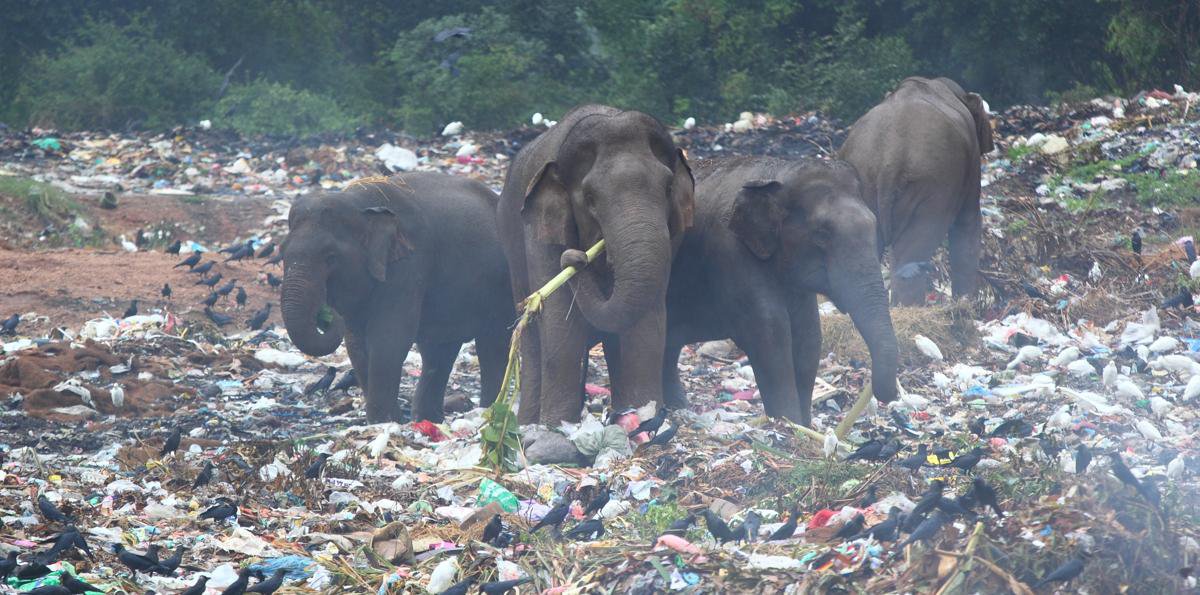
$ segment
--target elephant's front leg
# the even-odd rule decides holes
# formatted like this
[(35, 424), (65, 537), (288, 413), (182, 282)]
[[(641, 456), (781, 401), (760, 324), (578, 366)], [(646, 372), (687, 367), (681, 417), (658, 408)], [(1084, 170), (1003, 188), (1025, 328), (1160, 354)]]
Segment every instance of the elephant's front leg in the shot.
[(368, 352), (361, 331), (355, 331), (348, 329), (344, 335), (344, 341), (353, 368), (360, 387), (365, 395), (368, 387)]
[(792, 355), (791, 324), (785, 311), (758, 311), (741, 325), (735, 341), (746, 353), (753, 370), (766, 413), (770, 417), (784, 417), (796, 423), (803, 423), (806, 417), (801, 410)]
[(571, 310), (571, 295), (561, 290), (545, 302), (543, 311), (538, 318), (541, 392), (539, 422), (552, 427), (557, 427), (561, 421), (577, 422), (580, 418), (583, 405), (583, 380), (588, 347), (592, 332), (577, 309)]
[(640, 407), (652, 401), (663, 407), (662, 391), (663, 387), (663, 364), (667, 320), (665, 303), (659, 303), (648, 311), (643, 318), (619, 336), (618, 371), (614, 377), (613, 410), (617, 412)]
[(822, 338), (819, 312), (816, 295), (806, 294), (795, 301), (790, 307), (792, 353), (796, 387), (799, 398), (799, 423), (805, 426), (811, 426), (812, 395), (821, 357)]
[(440, 423), (444, 418), (443, 405), (446, 385), (462, 344), (457, 342), (447, 342), (445, 343), (423, 343), (418, 345), (422, 358), (422, 370), (412, 405), (412, 421), (428, 420)]
[(395, 312), (374, 321), (368, 328), (367, 349), (367, 367), (370, 372), (365, 390), (366, 394), (367, 418), (369, 423), (381, 423), (389, 421), (400, 421), (402, 417), (398, 402), (399, 386), (404, 373), (403, 364), (414, 341), (417, 329), (417, 317), (404, 315), (409, 312), (420, 312), (398, 307)]

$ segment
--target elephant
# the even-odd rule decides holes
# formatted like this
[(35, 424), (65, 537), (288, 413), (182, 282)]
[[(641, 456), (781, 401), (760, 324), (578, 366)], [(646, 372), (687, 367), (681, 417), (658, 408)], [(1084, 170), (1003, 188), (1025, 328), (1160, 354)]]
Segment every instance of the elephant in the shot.
[[(485, 407), (497, 397), (507, 360), (508, 329), (515, 319), (507, 265), (500, 247), (495, 223), (496, 194), (480, 182), (445, 174), (421, 172), (359, 182), (344, 191), (303, 196), (292, 205), (288, 218), (289, 232), (282, 246), (285, 270), (281, 296), (282, 316), (292, 342), (303, 352), (317, 357), (334, 352), (344, 337), (350, 360), (365, 394), (367, 419), (371, 424), (402, 419), (398, 396), (405, 358), (415, 341), (422, 357), (422, 372), (412, 403), (412, 419), (442, 421), (445, 385), (463, 343), (475, 338), (481, 374), (481, 402)], [(334, 312), (326, 328), (319, 328), (318, 316), (324, 304)]]
[(821, 333), (817, 294), (828, 296), (838, 308), (848, 313), (871, 353), (873, 394), (881, 403), (896, 400), (897, 346), (878, 258), (874, 216), (860, 197), (860, 185), (853, 167), (843, 161), (762, 157), (742, 157), (697, 163), (695, 225), (687, 232), (672, 268), (668, 292), (667, 340), (662, 375), (667, 407), (682, 408), (687, 402), (679, 377), (678, 358), (684, 344), (730, 338), (748, 355), (768, 417), (783, 417), (806, 426), (811, 425), (811, 397), (821, 354)]
[(929, 284), (929, 260), (948, 233), (953, 296), (969, 296), (976, 292), (981, 246), (980, 179), (980, 156), (993, 150), (992, 130), (985, 104), (978, 94), (968, 93), (950, 79), (905, 78), (882, 102), (859, 119), (853, 126), (838, 155), (856, 167), (862, 181), (863, 196), (878, 220), (878, 242), (880, 250), (890, 247), (892, 301), (900, 305), (923, 305)]
[[(598, 105), (577, 106), (516, 154), (507, 173), (498, 212), (501, 239), (509, 265), (515, 301), (519, 302), (569, 265), (582, 268), (567, 287), (552, 294), (522, 339), (521, 394), (517, 420), (522, 424), (541, 423), (552, 426), (581, 418), (587, 350), (601, 340), (609, 367), (614, 411), (662, 402), (660, 369), (666, 328), (665, 296), (671, 263), (683, 233), (691, 224), (694, 182), (686, 158), (663, 125), (647, 114)], [(604, 238), (606, 251), (588, 266), (582, 251)]]

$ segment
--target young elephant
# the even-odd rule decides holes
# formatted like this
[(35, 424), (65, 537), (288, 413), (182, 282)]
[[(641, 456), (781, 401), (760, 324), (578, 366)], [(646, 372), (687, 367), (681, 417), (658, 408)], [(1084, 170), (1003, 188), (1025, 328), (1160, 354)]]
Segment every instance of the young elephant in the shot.
[(877, 217), (880, 249), (891, 246), (891, 288), (894, 302), (907, 305), (922, 305), (928, 288), (927, 263), (948, 233), (953, 295), (957, 297), (975, 293), (981, 246), (980, 179), (980, 155), (993, 151), (992, 130), (982, 99), (947, 78), (927, 79), (916, 77), (905, 79), (887, 98), (855, 123), (840, 152), (840, 157), (855, 166), (862, 180), (864, 199)]
[(695, 225), (686, 234), (673, 268), (668, 292), (668, 332), (663, 370), (664, 393), (670, 407), (687, 404), (677, 367), (679, 353), (685, 343), (731, 338), (748, 354), (768, 416), (811, 424), (811, 396), (821, 353), (821, 333), (816, 293), (824, 294), (849, 315), (871, 351), (873, 392), (883, 403), (896, 399), (897, 348), (875, 245), (875, 218), (860, 198), (856, 173), (847, 163), (755, 157), (702, 163), (697, 169)]
[[(507, 266), (497, 238), (495, 218), (496, 195), (484, 185), (468, 179), (436, 173), (413, 173), (360, 184), (341, 192), (302, 197), (292, 205), (284, 251), (285, 274), (281, 298), (283, 319), (294, 345), (307, 354), (319, 356), (334, 352), (344, 335), (349, 356), (366, 396), (368, 422), (375, 423), (399, 419), (398, 392), (404, 361), (415, 340), (422, 356), (423, 369), (412, 405), (412, 418), (441, 421), (445, 385), (462, 344), (474, 337), (481, 370), (481, 404), (489, 405), (498, 393), (506, 361), (509, 326), (514, 320)], [(318, 312), (326, 303), (335, 313), (327, 329), (318, 329)]]
[(516, 299), (522, 300), (558, 273), (564, 264), (583, 266), (582, 252), (603, 237), (607, 251), (544, 302), (544, 311), (523, 336), (519, 422), (557, 426), (562, 420), (578, 421), (583, 405), (583, 372), (588, 349), (602, 339), (613, 387), (613, 403), (616, 410), (661, 401), (660, 371), (665, 329), (665, 293), (673, 256), (685, 229), (690, 226), (693, 206), (693, 178), (684, 157), (663, 125), (647, 114), (594, 105), (574, 107), (555, 125), (521, 150), (509, 169), (497, 214)]

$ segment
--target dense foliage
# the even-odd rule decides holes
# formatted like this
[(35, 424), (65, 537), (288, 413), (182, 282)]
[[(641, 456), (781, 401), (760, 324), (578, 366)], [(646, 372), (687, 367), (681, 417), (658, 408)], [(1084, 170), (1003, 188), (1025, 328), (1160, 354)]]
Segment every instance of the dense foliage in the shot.
[(598, 101), (645, 110), (673, 123), (691, 115), (708, 122), (730, 121), (742, 110), (792, 111), (818, 109), (849, 120), (864, 112), (900, 79), (911, 74), (946, 75), (983, 94), (993, 106), (1200, 83), (1200, 0), (502, 0), (452, 0), (418, 3), (377, 0), (215, 0), (189, 3), (146, 0), (27, 0), (6, 6), (0, 21), (0, 119), (12, 125), (34, 124), (70, 128), (161, 128), (205, 118), (245, 133), (343, 131), (359, 124), (397, 126), (423, 135), (454, 119), (478, 128), (511, 126), (538, 110), (552, 118), (579, 102)]

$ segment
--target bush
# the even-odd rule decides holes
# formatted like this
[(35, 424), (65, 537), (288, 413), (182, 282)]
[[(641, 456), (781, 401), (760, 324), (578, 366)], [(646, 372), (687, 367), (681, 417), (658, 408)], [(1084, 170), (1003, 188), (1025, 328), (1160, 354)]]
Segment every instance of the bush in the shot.
[(212, 102), (222, 78), (200, 58), (181, 51), (168, 42), (157, 39), (148, 27), (136, 20), (131, 25), (123, 26), (90, 20), (77, 35), (77, 40), (55, 55), (43, 54), (34, 58), (24, 73), (17, 93), (18, 113), (23, 113), (31, 125), (71, 129), (94, 128), (167, 127), (194, 119)]
[[(560, 86), (543, 74), (539, 62), (546, 58), (546, 48), (542, 43), (524, 38), (514, 31), (507, 17), (490, 8), (484, 8), (475, 15), (456, 15), (423, 21), (413, 29), (400, 35), (387, 57), (392, 75), (399, 83), (399, 106), (395, 112), (404, 128), (413, 133), (433, 132), (449, 121), (461, 120), (471, 128), (503, 128), (526, 121), (532, 111), (555, 113), (565, 106)], [(435, 38), (439, 33), (467, 29), (466, 34), (447, 37), (439, 42)]]
[(292, 135), (304, 135), (328, 132), (346, 132), (352, 130), (359, 122), (348, 114), (332, 98), (302, 90), (296, 90), (287, 85), (260, 80), (251, 84), (233, 86), (228, 93), (216, 104), (214, 121), (218, 127), (232, 129), (244, 135), (273, 134)]
[(813, 107), (818, 107), (829, 115), (851, 122), (880, 102), (902, 79), (918, 73), (918, 64), (905, 41), (898, 37), (867, 38), (863, 34), (863, 22), (838, 24), (836, 34), (816, 40), (802, 67), (795, 71), (802, 75), (796, 81), (797, 94)]

